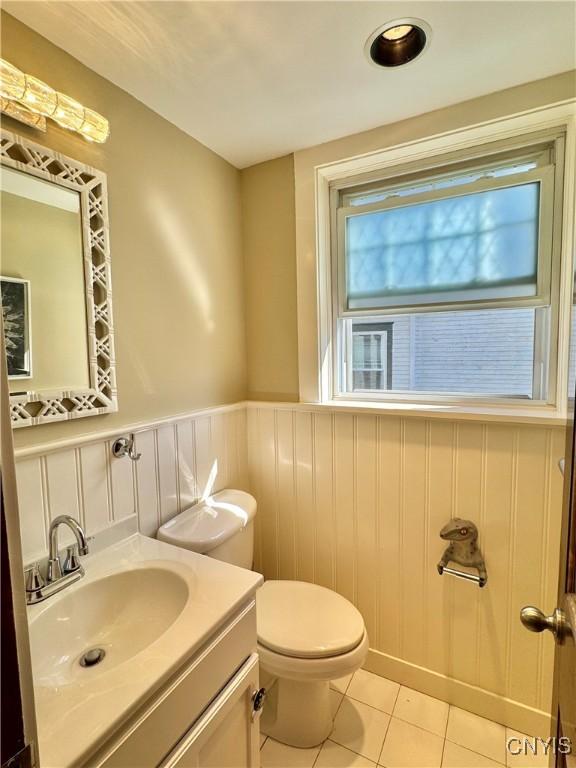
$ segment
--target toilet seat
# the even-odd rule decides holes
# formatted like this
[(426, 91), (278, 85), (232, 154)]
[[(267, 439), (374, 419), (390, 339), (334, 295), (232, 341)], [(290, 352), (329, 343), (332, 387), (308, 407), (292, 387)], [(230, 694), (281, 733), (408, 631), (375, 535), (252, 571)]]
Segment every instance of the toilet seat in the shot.
[(359, 647), (365, 635), (363, 618), (357, 609), (347, 600), (333, 591), (317, 585), (303, 582), (277, 580), (267, 582), (259, 589), (256, 597), (258, 640), (259, 646), (272, 654), (308, 661), (327, 659), (345, 655)]
[(259, 643), (257, 649), (262, 669), (274, 677), (303, 682), (318, 682), (335, 680), (357, 671), (363, 664), (366, 658), (369, 647), (368, 635), (365, 631), (359, 643), (353, 650), (334, 656), (319, 658), (303, 658), (293, 657), (278, 653)]
[(362, 639), (365, 630), (363, 618), (357, 609), (345, 598), (333, 591), (318, 585), (299, 581), (274, 580), (266, 582), (259, 590), (256, 596), (258, 640), (261, 645), (279, 654), (302, 659), (317, 659), (344, 654), (358, 646)]

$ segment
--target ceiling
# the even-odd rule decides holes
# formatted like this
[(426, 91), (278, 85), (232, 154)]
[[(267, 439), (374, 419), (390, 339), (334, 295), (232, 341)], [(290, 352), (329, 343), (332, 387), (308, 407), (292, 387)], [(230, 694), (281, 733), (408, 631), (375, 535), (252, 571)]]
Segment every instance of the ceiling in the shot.
[[(468, 0), (379, 2), (358, 0), (281, 2), (252, 0), (156, 2), (67, 1), (60, 2), (3, 1), (4, 9), (240, 168), (296, 150), (575, 68), (575, 3), (552, 0)], [(432, 42), (422, 57), (403, 68), (385, 70), (368, 63), (363, 50), (367, 37), (384, 22), (407, 16), (422, 18), (433, 28)]]

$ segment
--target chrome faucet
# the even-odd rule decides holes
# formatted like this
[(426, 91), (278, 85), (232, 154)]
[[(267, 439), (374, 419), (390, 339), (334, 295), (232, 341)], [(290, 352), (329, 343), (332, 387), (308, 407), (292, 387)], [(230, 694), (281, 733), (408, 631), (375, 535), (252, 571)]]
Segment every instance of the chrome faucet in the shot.
[[(75, 536), (79, 555), (87, 555), (89, 551), (87, 540), (84, 532), (81, 526), (73, 517), (66, 515), (61, 515), (52, 520), (49, 530), (49, 555), (46, 582), (51, 583), (59, 579), (64, 575), (62, 569), (61, 563), (58, 552), (58, 536), (59, 526), (63, 524), (68, 526)], [(66, 562), (75, 561), (76, 567), (71, 568), (69, 572), (81, 568), (75, 557), (73, 551), (69, 550)]]
[[(73, 517), (66, 515), (60, 515), (52, 521), (49, 531), (49, 556), (45, 579), (40, 572), (40, 567), (37, 562), (25, 572), (26, 580), (26, 600), (29, 605), (42, 601), (63, 589), (78, 580), (85, 574), (77, 556), (88, 554), (89, 550), (87, 539), (83, 529)], [(74, 534), (77, 544), (67, 547), (67, 556), (62, 566), (58, 551), (58, 534), (59, 528), (62, 524), (67, 525)]]

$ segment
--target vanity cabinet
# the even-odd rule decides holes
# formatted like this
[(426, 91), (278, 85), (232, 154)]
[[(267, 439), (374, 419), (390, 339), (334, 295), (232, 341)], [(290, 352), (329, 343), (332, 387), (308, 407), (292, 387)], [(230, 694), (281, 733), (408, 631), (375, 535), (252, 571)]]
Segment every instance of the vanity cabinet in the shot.
[(242, 668), (212, 704), (196, 724), (182, 740), (162, 764), (160, 768), (257, 768), (259, 764), (259, 715), (254, 712), (253, 697), (258, 688), (258, 657), (254, 653)]
[(254, 712), (252, 697), (258, 690), (258, 657), (256, 653), (256, 608), (253, 600), (232, 619), (208, 645), (166, 686), (155, 696), (102, 748), (82, 763), (83, 768), (219, 768), (256, 768), (259, 764), (259, 718)]

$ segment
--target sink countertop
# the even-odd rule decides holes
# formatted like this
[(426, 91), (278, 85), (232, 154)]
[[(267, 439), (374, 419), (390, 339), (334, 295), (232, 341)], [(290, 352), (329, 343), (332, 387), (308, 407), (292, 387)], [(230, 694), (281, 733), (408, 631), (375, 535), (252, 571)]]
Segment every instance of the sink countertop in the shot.
[[(259, 574), (140, 535), (134, 535), (100, 552), (81, 559), (86, 572), (82, 579), (46, 601), (28, 608), (29, 626), (58, 601), (107, 576), (141, 568), (161, 567), (183, 578), (188, 588), (187, 599), (180, 613), (169, 627), (153, 642), (135, 655), (116, 665), (95, 675), (87, 668), (85, 680), (78, 674), (72, 683), (60, 685), (41, 685), (34, 673), (36, 708), (41, 765), (51, 768), (62, 768), (80, 763), (85, 760), (174, 674), (194, 657), (195, 653), (233, 616), (252, 599), (263, 580)], [(34, 671), (36, 649), (32, 643)]]

